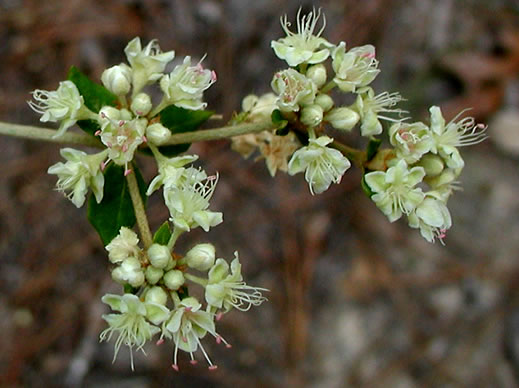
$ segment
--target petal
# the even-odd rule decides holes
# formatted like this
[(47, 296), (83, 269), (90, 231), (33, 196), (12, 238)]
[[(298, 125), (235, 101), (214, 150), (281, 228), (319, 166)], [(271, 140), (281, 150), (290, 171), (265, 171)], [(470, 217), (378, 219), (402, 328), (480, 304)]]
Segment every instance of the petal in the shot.
[(101, 299), (102, 302), (109, 305), (112, 310), (121, 312), (121, 307), (122, 297), (121, 295), (111, 294), (105, 294)]

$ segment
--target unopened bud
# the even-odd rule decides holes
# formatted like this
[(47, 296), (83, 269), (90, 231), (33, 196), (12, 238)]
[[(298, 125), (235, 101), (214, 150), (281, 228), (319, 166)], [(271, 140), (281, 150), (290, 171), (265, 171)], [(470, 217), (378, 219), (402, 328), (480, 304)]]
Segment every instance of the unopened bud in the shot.
[(149, 289), (145, 296), (145, 300), (146, 302), (155, 303), (161, 305), (165, 305), (167, 301), (167, 294), (162, 287), (160, 287), (156, 286)]
[(421, 166), (425, 169), (426, 175), (430, 177), (438, 176), (443, 171), (444, 167), (444, 163), (441, 157), (437, 155), (429, 154), (425, 154), (416, 165)]
[(185, 257), (188, 267), (201, 271), (206, 271), (214, 265), (215, 259), (215, 248), (212, 244), (206, 243), (197, 245), (187, 252)]
[(122, 262), (120, 266), (116, 267), (112, 272), (112, 278), (117, 282), (121, 284), (127, 283), (134, 287), (139, 287), (144, 283), (145, 279), (139, 260), (133, 257), (129, 257)]
[(350, 130), (356, 125), (360, 118), (359, 114), (351, 109), (344, 107), (333, 108), (325, 117), (325, 120), (329, 122), (334, 128), (342, 130)]
[(120, 64), (107, 69), (102, 73), (101, 80), (103, 84), (107, 89), (113, 93), (118, 96), (126, 95), (130, 91), (131, 85), (131, 68), (125, 64)]
[(334, 104), (333, 100), (329, 95), (325, 94), (321, 94), (317, 95), (314, 101), (314, 103), (322, 107), (323, 111), (326, 112), (333, 108)]
[(146, 279), (148, 283), (153, 285), (155, 284), (163, 277), (164, 271), (163, 269), (157, 268), (151, 265), (146, 268), (145, 275)]
[(131, 104), (131, 108), (132, 112), (136, 114), (138, 116), (143, 116), (147, 115), (150, 111), (152, 107), (152, 104), (151, 99), (149, 95), (145, 93), (138, 93), (133, 99)]
[(177, 290), (183, 285), (185, 280), (182, 271), (178, 270), (171, 270), (164, 275), (163, 280), (164, 278), (164, 283), (167, 288), (171, 290)]
[(310, 67), (307, 71), (306, 76), (312, 80), (317, 86), (319, 88), (323, 86), (326, 82), (327, 78), (326, 67), (322, 64), (318, 64)]
[(170, 130), (159, 123), (155, 123), (150, 125), (146, 129), (146, 137), (151, 143), (156, 145), (160, 145), (167, 141), (170, 138), (171, 134)]
[(320, 124), (323, 118), (323, 109), (320, 105), (312, 104), (304, 107), (301, 112), (300, 120), (304, 124), (310, 127), (314, 127)]
[(167, 246), (162, 245), (155, 243), (148, 248), (148, 258), (152, 266), (161, 269), (165, 268), (168, 264), (168, 263), (171, 258), (171, 254)]

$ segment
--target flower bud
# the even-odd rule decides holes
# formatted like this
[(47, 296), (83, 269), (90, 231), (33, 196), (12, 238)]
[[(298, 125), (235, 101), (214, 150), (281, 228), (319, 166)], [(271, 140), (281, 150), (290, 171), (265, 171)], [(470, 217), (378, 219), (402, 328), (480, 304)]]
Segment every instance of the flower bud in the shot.
[(117, 120), (121, 119), (121, 111), (118, 109), (111, 106), (105, 106), (100, 109), (99, 113), (99, 117), (103, 120)]
[(342, 130), (350, 130), (356, 125), (360, 118), (358, 113), (346, 107), (339, 107), (331, 110), (325, 117), (326, 121), (328, 121), (334, 128)]
[(151, 265), (146, 268), (145, 275), (147, 282), (153, 285), (155, 284), (163, 277), (164, 271), (163, 269), (157, 268)]
[(152, 107), (152, 104), (151, 99), (149, 95), (145, 93), (138, 93), (133, 99), (131, 104), (131, 108), (132, 112), (139, 116), (143, 116), (147, 115), (150, 111)]
[(306, 74), (306, 76), (312, 80), (317, 86), (319, 88), (323, 86), (326, 82), (327, 78), (326, 67), (322, 64), (316, 64), (318, 65), (311, 66), (308, 70)]
[(166, 267), (171, 257), (171, 254), (167, 246), (162, 245), (155, 243), (148, 248), (148, 258), (152, 266), (162, 269)]
[(320, 94), (316, 96), (314, 103), (318, 105), (322, 108), (324, 112), (326, 112), (333, 108), (334, 104), (333, 100), (329, 95), (325, 94)]
[(163, 280), (164, 278), (164, 283), (167, 288), (171, 290), (177, 290), (183, 285), (185, 280), (182, 271), (178, 270), (171, 270), (164, 275)]
[(112, 272), (112, 278), (117, 282), (121, 284), (127, 283), (134, 287), (139, 287), (144, 283), (145, 279), (139, 260), (133, 257), (128, 257), (130, 258), (125, 259), (120, 266), (115, 268)]
[(300, 120), (304, 124), (311, 127), (314, 127), (320, 124), (323, 118), (323, 109), (320, 105), (312, 104), (304, 107), (301, 112)]
[(189, 267), (200, 271), (205, 271), (212, 267), (215, 261), (215, 248), (212, 244), (206, 243), (197, 245), (187, 252), (185, 258)]
[(150, 125), (146, 128), (146, 137), (151, 143), (156, 145), (160, 145), (167, 141), (171, 135), (170, 130), (159, 123), (155, 123)]
[(165, 305), (167, 301), (167, 294), (162, 287), (160, 287), (156, 286), (149, 289), (145, 296), (145, 302), (154, 303), (161, 305)]
[(444, 163), (441, 157), (437, 155), (429, 154), (425, 154), (416, 165), (421, 166), (425, 169), (426, 175), (430, 177), (437, 176), (443, 171), (444, 167)]
[(101, 80), (103, 84), (107, 89), (113, 93), (118, 96), (126, 95), (130, 91), (131, 85), (131, 68), (125, 64), (120, 64), (107, 69), (102, 73)]

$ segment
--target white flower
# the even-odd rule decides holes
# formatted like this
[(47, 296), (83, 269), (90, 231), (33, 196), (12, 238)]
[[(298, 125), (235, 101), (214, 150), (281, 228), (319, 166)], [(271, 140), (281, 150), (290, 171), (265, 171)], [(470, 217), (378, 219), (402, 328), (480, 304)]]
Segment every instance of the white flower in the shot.
[(365, 86), (371, 83), (381, 70), (377, 70), (378, 62), (375, 58), (375, 49), (371, 44), (353, 48), (346, 53), (345, 43), (341, 42), (332, 52), (332, 66), (336, 74), (334, 81), (341, 90), (345, 92), (354, 92), (357, 88)]
[(66, 196), (78, 208), (84, 204), (86, 195), (90, 187), (98, 203), (103, 199), (104, 177), (101, 170), (101, 165), (106, 157), (107, 151), (92, 155), (89, 155), (84, 152), (70, 148), (62, 148), (59, 153), (68, 161), (65, 163), (59, 162), (48, 168), (48, 173), (58, 175), (57, 190), (64, 193), (70, 191)]
[(195, 297), (188, 297), (181, 300), (172, 314), (170, 319), (163, 323), (161, 337), (173, 338), (175, 345), (172, 368), (177, 371), (179, 370), (177, 360), (178, 348), (190, 354), (191, 362), (196, 363), (193, 354), (199, 347), (209, 365), (210, 371), (218, 367), (213, 364), (202, 345), (200, 339), (204, 338), (208, 332), (217, 339), (217, 342), (224, 342), (228, 348), (230, 345), (219, 335), (216, 332), (214, 321), (214, 316), (208, 312), (200, 310), (201, 305)]
[(467, 117), (457, 122), (456, 121), (465, 111), (460, 112), (456, 117), (446, 124), (439, 107), (435, 106), (430, 108), (431, 121), (430, 128), (434, 142), (430, 152), (438, 154), (444, 158), (448, 167), (456, 169), (464, 167), (464, 162), (459, 153), (457, 147), (472, 145), (477, 144), (485, 140), (487, 137), (485, 133), (486, 127), (481, 124), (475, 124), (475, 120), (471, 117)]
[(58, 137), (64, 134), (66, 130), (75, 124), (79, 120), (96, 118), (95, 114), (86, 108), (83, 98), (80, 94), (75, 84), (71, 81), (61, 81), (56, 91), (49, 91), (37, 89), (32, 92), (35, 102), (29, 101), (28, 103), (31, 108), (38, 113), (42, 114), (40, 122), (55, 122), (62, 121), (57, 132), (53, 137)]
[(120, 65), (116, 65), (104, 70), (101, 76), (101, 80), (103, 84), (107, 89), (113, 93), (118, 96), (124, 96), (131, 90), (132, 70), (127, 64), (121, 63)]
[(182, 64), (177, 65), (169, 75), (164, 75), (160, 81), (160, 86), (164, 94), (164, 102), (160, 105), (173, 105), (187, 109), (196, 110), (204, 109), (207, 104), (202, 102), (203, 92), (209, 88), (217, 79), (215, 71), (203, 68), (201, 61), (196, 66), (191, 66), (191, 56), (186, 56)]
[(323, 24), (320, 30), (314, 35), (314, 31), (321, 14), (321, 10), (315, 11), (315, 9), (308, 14), (300, 17), (301, 7), (297, 14), (297, 34), (289, 30), (290, 24), (287, 19), (286, 15), (280, 19), (282, 27), (287, 36), (276, 41), (271, 41), (271, 45), (277, 57), (284, 60), (293, 67), (303, 63), (314, 64), (320, 63), (326, 60), (330, 53), (329, 49), (334, 46), (320, 36), (325, 28), (326, 22), (323, 14)]
[(426, 171), (421, 167), (414, 167), (409, 170), (405, 161), (401, 160), (394, 166), (389, 168), (386, 172), (378, 171), (370, 172), (364, 176), (365, 181), (370, 188), (375, 193), (371, 198), (385, 215), (387, 216), (390, 222), (394, 222), (404, 214), (408, 215), (412, 211), (422, 202), (425, 196), (420, 188), (414, 187), (423, 180)]
[(389, 130), (389, 134), (390, 142), (395, 148), (397, 158), (405, 160), (407, 164), (412, 164), (418, 161), (424, 155), (430, 151), (433, 145), (433, 141), (431, 133), (426, 125), (420, 122), (408, 123), (399, 122), (392, 125)]
[(247, 113), (246, 122), (252, 122), (263, 121), (266, 119), (270, 119), (272, 113), (277, 107), (277, 96), (272, 93), (268, 93), (258, 96), (252, 94), (245, 97), (242, 102), (242, 111)]
[(319, 194), (328, 189), (332, 182), (337, 184), (340, 183), (342, 176), (351, 165), (350, 161), (339, 151), (335, 149), (327, 147), (334, 139), (326, 136), (322, 136), (316, 139), (310, 138), (307, 146), (301, 148), (294, 153), (288, 165), (288, 173), (292, 176), (305, 170), (305, 178), (309, 185), (312, 194), (316, 193)]
[(217, 259), (215, 264), (210, 270), (208, 274), (208, 283), (205, 290), (205, 297), (208, 304), (216, 308), (228, 311), (234, 308), (243, 311), (249, 310), (251, 306), (258, 306), (267, 299), (261, 295), (261, 291), (268, 291), (267, 289), (249, 286), (244, 282), (241, 273), (241, 265), (236, 251), (235, 258), (231, 263), (231, 273), (229, 273), (229, 264), (223, 259)]
[(362, 121), (361, 128), (361, 132), (362, 136), (368, 136), (381, 134), (383, 129), (380, 120), (384, 120), (392, 122), (401, 122), (403, 119), (396, 119), (386, 115), (389, 114), (396, 114), (401, 115), (406, 112), (400, 109), (392, 109), (398, 102), (402, 101), (402, 97), (397, 93), (392, 93), (384, 92), (375, 96), (374, 91), (371, 87), (367, 87), (363, 90), (358, 90), (357, 93), (359, 93), (355, 104), (355, 108), (359, 114)]
[(408, 215), (409, 226), (413, 228), (419, 228), (422, 236), (429, 242), (434, 242), (435, 238), (444, 239), (446, 231), (452, 226), (451, 217), (448, 208), (441, 198), (441, 195), (433, 192), (428, 192), (424, 200)]
[(101, 317), (108, 323), (109, 327), (100, 334), (100, 341), (109, 341), (114, 333), (117, 333), (117, 339), (115, 343), (114, 362), (122, 344), (130, 347), (131, 366), (133, 371), (133, 347), (136, 346), (138, 350), (144, 351), (143, 347), (147, 341), (160, 331), (160, 329), (147, 321), (147, 318), (155, 324), (159, 324), (169, 317), (169, 310), (164, 306), (154, 303), (147, 303), (141, 302), (137, 296), (132, 294), (116, 295), (108, 294), (102, 297), (102, 301), (110, 306), (114, 310), (120, 312), (120, 314), (106, 314)]
[(143, 285), (145, 281), (145, 277), (144, 270), (139, 259), (136, 257), (128, 257), (122, 261), (119, 265), (112, 270), (112, 279), (118, 283), (123, 285), (128, 284), (135, 288), (139, 287)]
[(280, 71), (275, 74), (271, 83), (271, 87), (278, 96), (277, 104), (280, 110), (285, 112), (298, 111), (302, 105), (312, 104), (315, 98), (317, 87), (314, 82), (304, 75), (293, 69), (290, 68), (285, 70)]
[(140, 39), (141, 38), (137, 37), (130, 41), (124, 50), (132, 69), (132, 80), (133, 88), (132, 95), (137, 95), (145, 85), (156, 81), (160, 78), (166, 66), (174, 57), (175, 53), (171, 51), (163, 53), (160, 48), (156, 40), (151, 40), (143, 50)]
[(208, 177), (203, 180), (193, 179), (193, 175), (199, 170), (196, 170), (180, 184), (179, 187), (174, 187), (164, 190), (165, 201), (171, 216), (170, 220), (181, 230), (188, 231), (193, 228), (200, 226), (207, 232), (210, 228), (219, 224), (223, 221), (222, 213), (208, 210), (209, 205), (209, 201), (213, 194), (218, 180), (218, 175)]
[(114, 238), (112, 240), (105, 248), (109, 253), (109, 259), (111, 263), (118, 264), (130, 257), (139, 258), (141, 254), (141, 250), (138, 246), (139, 240), (137, 234), (132, 230), (128, 228), (123, 226), (120, 230), (118, 235)]
[[(188, 175), (192, 175), (191, 170), (199, 171), (194, 169), (189, 170), (184, 167), (187, 164), (192, 163), (198, 159), (198, 155), (185, 155), (176, 157), (168, 158), (165, 157), (159, 153), (154, 153), (158, 166), (158, 174), (150, 183), (146, 193), (148, 196), (150, 195), (164, 184), (166, 188), (170, 188), (177, 187), (183, 176), (186, 175), (186, 171), (188, 171)], [(207, 176), (200, 176), (201, 180)]]

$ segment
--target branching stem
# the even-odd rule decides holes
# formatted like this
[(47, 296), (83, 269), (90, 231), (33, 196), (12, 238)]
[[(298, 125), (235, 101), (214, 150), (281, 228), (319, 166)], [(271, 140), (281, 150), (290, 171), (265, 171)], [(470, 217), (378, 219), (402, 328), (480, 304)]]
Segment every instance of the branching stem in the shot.
[(152, 236), (147, 217), (145, 211), (143, 202), (140, 193), (134, 171), (126, 176), (127, 181), (129, 190), (133, 205), (137, 223), (144, 246), (146, 250), (151, 246), (152, 242)]

